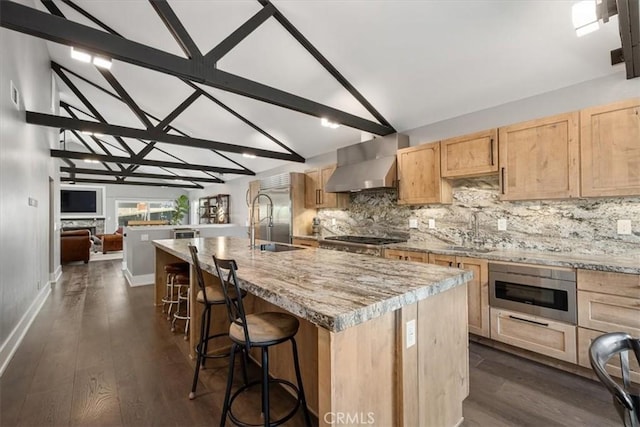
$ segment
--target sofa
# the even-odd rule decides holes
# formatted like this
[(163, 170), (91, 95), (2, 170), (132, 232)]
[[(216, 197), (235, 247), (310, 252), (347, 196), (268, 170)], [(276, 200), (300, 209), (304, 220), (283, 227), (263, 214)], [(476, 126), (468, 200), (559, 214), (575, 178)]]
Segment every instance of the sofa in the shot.
[(102, 251), (104, 255), (109, 251), (123, 251), (123, 230), (121, 226), (112, 234), (98, 234), (97, 236), (101, 241)]
[(60, 252), (61, 264), (77, 261), (82, 261), (88, 264), (90, 256), (91, 240), (90, 230), (74, 230), (72, 231), (61, 231), (60, 238), (61, 250)]

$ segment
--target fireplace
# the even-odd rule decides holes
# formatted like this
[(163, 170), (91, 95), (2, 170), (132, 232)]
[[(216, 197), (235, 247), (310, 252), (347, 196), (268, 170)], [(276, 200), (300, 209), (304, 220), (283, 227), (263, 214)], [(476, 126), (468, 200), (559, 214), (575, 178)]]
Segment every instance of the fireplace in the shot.
[(93, 236), (97, 235), (96, 234), (96, 227), (94, 226), (78, 226), (76, 227), (64, 227), (63, 226), (62, 231), (68, 231), (85, 230), (89, 230), (90, 234)]

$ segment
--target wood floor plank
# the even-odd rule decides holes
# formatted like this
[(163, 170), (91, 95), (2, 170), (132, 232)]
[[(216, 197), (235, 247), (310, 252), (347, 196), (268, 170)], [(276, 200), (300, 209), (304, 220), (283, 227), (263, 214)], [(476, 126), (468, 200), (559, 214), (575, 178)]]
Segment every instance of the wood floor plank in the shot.
[[(160, 307), (153, 306), (153, 286), (129, 287), (122, 274), (121, 263), (114, 261), (100, 261), (87, 264), (64, 265), (62, 279), (55, 287), (0, 381), (0, 423), (1, 427), (74, 425), (91, 426), (206, 426), (219, 424), (228, 368), (226, 359), (210, 361), (200, 374), (196, 399), (188, 400), (195, 363), (188, 357), (189, 351), (180, 331), (173, 333)], [(609, 395), (599, 383), (551, 368), (475, 343), (470, 343), (470, 394), (464, 403), (464, 427), (546, 426), (599, 426), (620, 425)], [(257, 389), (243, 394), (234, 407), (237, 414), (260, 422), (260, 397)], [(274, 388), (271, 398), (273, 416), (284, 414), (292, 403), (292, 398), (281, 389)], [(296, 427), (305, 425), (299, 412), (287, 425)], [(241, 385), (240, 363), (236, 368), (234, 390)], [(259, 378), (259, 368), (253, 364), (249, 368), (251, 378)]]

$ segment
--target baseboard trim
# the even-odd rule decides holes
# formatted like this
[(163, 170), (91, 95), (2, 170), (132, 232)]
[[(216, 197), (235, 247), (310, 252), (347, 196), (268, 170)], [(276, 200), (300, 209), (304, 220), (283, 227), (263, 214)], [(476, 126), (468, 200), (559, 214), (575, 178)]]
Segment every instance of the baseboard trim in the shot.
[(63, 266), (59, 265), (58, 266), (54, 272), (50, 274), (50, 281), (53, 283), (57, 283), (60, 279), (62, 275), (62, 267)]
[(30, 327), (51, 292), (51, 282), (49, 282), (39, 292), (16, 326), (0, 348), (0, 377), (1, 377)]
[(132, 275), (128, 269), (124, 271), (124, 275), (130, 287), (135, 287), (140, 286), (151, 285), (155, 283), (155, 275), (153, 274), (138, 275), (136, 276)]

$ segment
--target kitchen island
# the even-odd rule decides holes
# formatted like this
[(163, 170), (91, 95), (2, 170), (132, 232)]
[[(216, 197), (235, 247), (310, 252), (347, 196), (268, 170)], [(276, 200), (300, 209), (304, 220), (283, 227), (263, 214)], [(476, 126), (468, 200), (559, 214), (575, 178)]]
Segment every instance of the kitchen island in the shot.
[[(462, 422), (462, 402), (468, 394), (468, 373), (466, 283), (472, 276), (471, 272), (425, 264), (393, 261), (363, 255), (311, 248), (281, 252), (250, 250), (247, 239), (221, 238), (156, 240), (156, 304), (160, 304), (165, 290), (163, 264), (178, 260), (191, 261), (187, 245), (192, 242), (197, 248), (207, 282), (216, 284), (212, 255), (237, 260), (240, 285), (249, 292), (244, 304), (248, 311), (282, 310), (298, 316), (301, 324), (297, 337), (305, 388), (310, 409), (317, 414), (320, 425), (345, 424), (364, 424), (384, 426), (454, 426)], [(289, 346), (281, 346), (272, 352), (273, 361), (270, 371), (275, 376), (291, 378), (292, 365)], [(190, 350), (192, 354), (198, 332), (197, 306), (194, 302), (192, 327), (190, 333)], [(216, 313), (211, 325), (222, 330), (228, 327), (225, 313)], [(192, 290), (197, 286), (192, 279)]]

